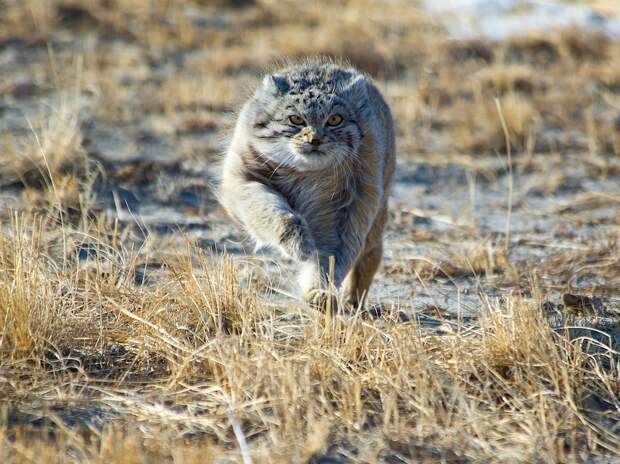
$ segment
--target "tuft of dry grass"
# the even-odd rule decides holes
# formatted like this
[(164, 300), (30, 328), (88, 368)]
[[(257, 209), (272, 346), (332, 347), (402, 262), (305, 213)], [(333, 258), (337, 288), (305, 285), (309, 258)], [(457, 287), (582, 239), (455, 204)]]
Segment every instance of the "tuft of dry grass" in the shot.
[[(493, 147), (498, 151), (504, 152), (506, 148), (505, 138), (502, 126), (497, 115), (497, 107), (487, 99), (480, 96), (476, 98), (479, 104), (475, 106), (463, 101), (460, 107), (462, 111), (459, 123), (454, 126), (452, 137), (462, 146), (469, 150), (475, 151)], [(520, 151), (524, 151), (535, 137), (540, 121), (540, 116), (530, 100), (516, 93), (508, 93), (499, 99), (502, 110), (508, 129), (511, 145), (515, 147)]]
[(386, 270), (391, 273), (400, 273), (413, 274), (418, 278), (426, 280), (438, 277), (445, 277), (452, 279), (466, 276), (491, 278), (497, 274), (514, 274), (515, 270), (509, 262), (505, 249), (499, 247), (490, 241), (483, 241), (478, 243), (453, 245), (449, 244), (442, 244), (441, 252), (429, 253), (424, 257), (401, 261)]
[(480, 83), (481, 86), (488, 87), (498, 94), (510, 93), (518, 91), (525, 93), (531, 93), (537, 85), (536, 80), (537, 79), (535, 71), (531, 66), (523, 64), (513, 64), (498, 63), (483, 68), (477, 73), (476, 78)]
[[(53, 302), (59, 301), (57, 290), (50, 285), (51, 281), (45, 279), (42, 254), (37, 240), (38, 232), (27, 234), (23, 224), (23, 219), (16, 215), (12, 223), (12, 234), (0, 236), (0, 255), (2, 272), (0, 290), (0, 318), (3, 322), (0, 345), (5, 359), (26, 358), (41, 354), (44, 349), (44, 342), (54, 330), (58, 316), (62, 318), (62, 307), (54, 307)], [(40, 223), (34, 227), (40, 227)]]
[(19, 182), (26, 184), (43, 185), (53, 188), (56, 181), (67, 175), (80, 176), (85, 172), (87, 161), (82, 144), (82, 136), (79, 115), (79, 104), (76, 100), (69, 97), (63, 97), (51, 111), (42, 112), (36, 120), (31, 120), (25, 115), (25, 122), (30, 130), (26, 133), (15, 136), (10, 133), (3, 136), (3, 155), (0, 161), (0, 182), (5, 184)]

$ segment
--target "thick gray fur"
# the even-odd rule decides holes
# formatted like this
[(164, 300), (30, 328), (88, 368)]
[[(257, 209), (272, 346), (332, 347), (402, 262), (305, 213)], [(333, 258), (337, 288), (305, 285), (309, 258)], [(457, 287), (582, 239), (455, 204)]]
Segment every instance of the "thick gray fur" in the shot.
[[(381, 258), (381, 235), (387, 215), (387, 196), (393, 177), (395, 158), (393, 123), (389, 109), (376, 87), (368, 77), (353, 68), (339, 65), (330, 60), (315, 59), (290, 65), (265, 76), (260, 86), (242, 108), (224, 161), (220, 194), (222, 203), (231, 215), (238, 220), (259, 245), (270, 245), (279, 249), (286, 255), (301, 262), (300, 283), (306, 300), (313, 302), (326, 288), (329, 271), (329, 257), (334, 256), (333, 284), (338, 287), (345, 282), (346, 298), (355, 304), (361, 304)], [(342, 122), (333, 127), (325, 123), (333, 115), (341, 116)], [(303, 125), (292, 124), (292, 115), (303, 118)]]

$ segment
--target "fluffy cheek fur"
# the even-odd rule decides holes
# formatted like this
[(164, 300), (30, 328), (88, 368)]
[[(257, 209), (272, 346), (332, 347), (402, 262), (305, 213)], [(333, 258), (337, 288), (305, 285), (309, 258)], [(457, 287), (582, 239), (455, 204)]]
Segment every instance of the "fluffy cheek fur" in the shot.
[(279, 166), (294, 166), (294, 162), (295, 156), (291, 152), (289, 144), (289, 139), (282, 137), (275, 138), (271, 138), (267, 139), (263, 138), (255, 138), (252, 143), (255, 149), (264, 157), (263, 161), (267, 162), (268, 161), (274, 163)]
[(278, 166), (284, 166), (294, 168), (300, 171), (320, 170), (341, 163), (350, 154), (339, 144), (328, 143), (321, 145), (321, 153), (306, 153), (302, 145), (291, 138), (283, 137), (267, 140), (258, 138), (254, 140), (253, 145), (257, 150), (264, 157), (264, 161), (268, 161)]
[(296, 137), (281, 136), (277, 137), (256, 137), (253, 144), (256, 149), (269, 161), (279, 166), (291, 167), (301, 171), (319, 170), (340, 164), (351, 157), (355, 157), (361, 145), (362, 136), (357, 127), (347, 127), (327, 136), (322, 144), (317, 148), (318, 153), (309, 151), (308, 145)]
[(318, 152), (309, 152), (307, 145), (299, 142), (292, 138), (288, 144), (293, 155), (295, 167), (301, 169), (316, 170), (326, 168), (342, 162), (341, 155), (325, 144), (318, 148)]
[(329, 153), (334, 162), (339, 163), (351, 158), (357, 157), (362, 143), (362, 134), (357, 126), (349, 125), (329, 135), (322, 147), (325, 152)]

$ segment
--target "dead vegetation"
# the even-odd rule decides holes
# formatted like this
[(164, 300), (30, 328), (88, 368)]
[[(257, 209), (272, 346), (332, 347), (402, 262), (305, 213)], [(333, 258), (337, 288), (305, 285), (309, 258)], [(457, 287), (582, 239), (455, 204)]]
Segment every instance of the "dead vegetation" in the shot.
[[(375, 321), (356, 316), (335, 318), (294, 308), (267, 308), (254, 288), (241, 288), (230, 258), (209, 256), (191, 246), (171, 259), (154, 285), (138, 285), (133, 277), (142, 251), (124, 250), (118, 232), (91, 223), (92, 231), (64, 229), (65, 258), (52, 260), (48, 253), (51, 225), (42, 219), (32, 222), (15, 215), (1, 243), (0, 316), (4, 322), (2, 334), (3, 397), (12, 399), (4, 408), (3, 449), (4, 460), (22, 461), (40, 451), (56, 461), (69, 452), (75, 461), (154, 459), (195, 461), (206, 454), (235, 461), (248, 445), (256, 462), (305, 462), (318, 452), (350, 453), (361, 462), (387, 459), (561, 461), (617, 452), (618, 368), (603, 368), (602, 354), (592, 355), (582, 349), (581, 340), (571, 340), (551, 329), (536, 298), (530, 301), (517, 297), (487, 302), (477, 329), (447, 321), (449, 334), (428, 335), (416, 320), (404, 324), (392, 315), (393, 307)], [(98, 252), (86, 264), (70, 248), (84, 234)], [(48, 405), (33, 412), (32, 398)], [(103, 428), (96, 427), (97, 420), (107, 423)], [(600, 411), (592, 404), (608, 405)], [(73, 419), (78, 428), (65, 425)], [(239, 426), (243, 437), (233, 435)]]
[[(620, 44), (602, 35), (565, 30), (498, 41), (453, 41), (412, 2), (339, 1), (335, 2), (85, 0), (7, 1), (0, 16), (0, 410), (0, 461), (5, 462), (501, 462), (585, 462), (620, 459), (620, 375), (617, 313), (603, 297), (619, 297), (618, 192), (610, 190), (620, 172), (620, 133), (618, 129)], [(216, 204), (206, 180), (235, 110), (263, 70), (284, 57), (295, 58), (318, 54), (340, 56), (376, 77), (392, 107), (397, 124), (402, 183), (412, 159), (429, 171), (411, 173), (418, 197), (440, 198), (441, 205), (426, 209), (396, 203), (388, 237), (390, 248), (380, 281), (397, 282), (412, 298), (391, 299), (379, 293), (368, 312), (333, 316), (311, 312), (286, 294), (291, 268), (275, 266), (268, 257), (240, 254), (238, 233)], [(490, 209), (501, 213), (499, 233), (480, 223), (476, 195), (480, 185), (495, 189)], [(447, 287), (451, 296), (419, 309), (424, 290)], [(476, 310), (464, 315), (451, 298), (479, 294)], [(471, 198), (464, 208), (447, 193), (458, 184), (468, 185)], [(533, 227), (505, 217), (508, 201), (516, 212), (531, 212)], [(514, 189), (507, 190), (506, 139), (512, 148)], [(148, 206), (162, 212), (150, 223)], [(498, 104), (506, 121), (507, 137), (498, 114)]]

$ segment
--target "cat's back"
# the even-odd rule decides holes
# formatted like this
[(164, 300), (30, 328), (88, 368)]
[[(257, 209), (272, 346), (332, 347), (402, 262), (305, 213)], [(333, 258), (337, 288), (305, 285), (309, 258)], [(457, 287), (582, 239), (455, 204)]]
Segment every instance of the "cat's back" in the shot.
[(394, 176), (396, 159), (395, 134), (394, 122), (391, 111), (382, 94), (373, 81), (367, 78), (366, 83), (367, 106), (368, 104), (372, 121), (371, 130), (376, 141), (376, 153), (382, 160), (383, 167), (384, 189), (387, 190), (391, 184)]

